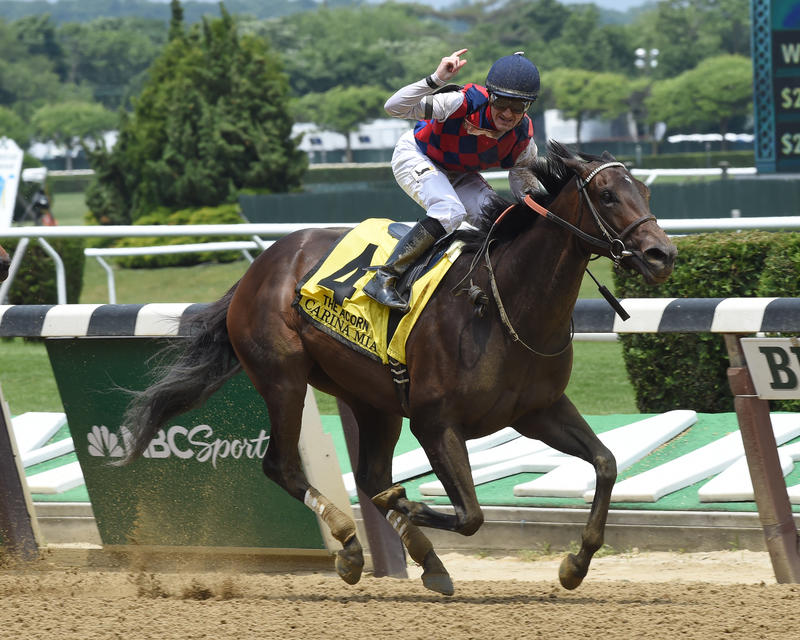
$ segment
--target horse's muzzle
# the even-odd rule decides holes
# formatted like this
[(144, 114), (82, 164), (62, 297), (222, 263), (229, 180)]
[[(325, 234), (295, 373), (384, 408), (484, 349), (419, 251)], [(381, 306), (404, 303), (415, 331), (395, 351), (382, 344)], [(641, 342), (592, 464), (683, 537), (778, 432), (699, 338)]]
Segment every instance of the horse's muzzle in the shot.
[(670, 276), (673, 270), (677, 251), (676, 247), (671, 242), (663, 245), (649, 247), (640, 254), (636, 256), (640, 266), (639, 270), (642, 274), (648, 284), (660, 284), (666, 281)]

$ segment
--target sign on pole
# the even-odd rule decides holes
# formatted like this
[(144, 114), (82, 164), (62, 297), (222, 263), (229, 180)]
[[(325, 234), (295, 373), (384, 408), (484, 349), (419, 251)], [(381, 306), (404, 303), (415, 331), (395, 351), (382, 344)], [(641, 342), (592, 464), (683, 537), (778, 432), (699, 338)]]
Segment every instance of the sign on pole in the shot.
[(749, 370), (759, 398), (764, 399), (789, 399), (800, 398), (800, 338), (742, 338), (741, 343)]
[(10, 227), (12, 222), (24, 153), (13, 140), (5, 137), (0, 137), (0, 229)]

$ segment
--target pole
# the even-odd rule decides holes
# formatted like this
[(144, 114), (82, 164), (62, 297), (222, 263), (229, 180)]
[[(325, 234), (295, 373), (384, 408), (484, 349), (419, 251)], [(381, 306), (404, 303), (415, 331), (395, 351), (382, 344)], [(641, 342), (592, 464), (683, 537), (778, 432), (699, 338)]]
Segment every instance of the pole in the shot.
[(4, 400), (0, 389), (0, 538), (4, 543), (6, 552), (19, 561), (33, 561), (38, 559), (37, 531), (31, 503), (19, 457), (17, 453), (10, 420)]
[[(371, 497), (366, 495), (361, 489), (357, 488), (359, 502), (373, 564), (373, 572), (376, 577), (385, 577), (408, 578), (405, 555), (401, 540), (390, 524), (381, 514), (372, 502)], [(337, 403), (353, 472), (356, 473), (359, 453), (358, 427), (354, 416), (348, 405), (337, 399)]]
[(758, 397), (744, 357), (739, 334), (725, 334), (725, 341), (731, 365), (727, 372), (753, 487), (755, 499), (777, 583), (800, 583), (800, 553), (798, 549), (798, 536), (777, 452), (777, 447), (770, 418), (768, 401)]

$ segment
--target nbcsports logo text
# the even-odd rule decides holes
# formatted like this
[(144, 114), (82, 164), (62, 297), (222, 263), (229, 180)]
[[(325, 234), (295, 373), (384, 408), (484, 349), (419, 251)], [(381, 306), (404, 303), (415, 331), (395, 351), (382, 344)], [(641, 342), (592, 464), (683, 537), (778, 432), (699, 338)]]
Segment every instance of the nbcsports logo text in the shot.
[[(228, 458), (237, 459), (261, 459), (265, 454), (270, 439), (266, 432), (262, 429), (256, 438), (215, 438), (213, 427), (202, 424), (189, 428), (178, 425), (159, 430), (142, 456), (152, 459), (167, 459), (173, 456), (184, 460), (193, 459), (200, 463), (210, 463), (215, 469), (219, 460)], [(94, 425), (87, 435), (87, 451), (93, 457), (122, 458), (133, 439), (131, 432), (123, 425), (115, 434), (105, 425)]]

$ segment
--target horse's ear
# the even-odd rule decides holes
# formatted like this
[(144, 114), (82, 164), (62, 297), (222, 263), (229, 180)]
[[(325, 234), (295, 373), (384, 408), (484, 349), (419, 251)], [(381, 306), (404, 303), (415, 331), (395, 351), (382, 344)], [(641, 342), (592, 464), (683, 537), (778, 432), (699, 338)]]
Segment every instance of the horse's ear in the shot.
[(615, 158), (606, 150), (604, 150), (601, 156), (601, 159), (606, 162), (616, 161), (615, 160)]
[(562, 158), (564, 165), (577, 175), (580, 176), (583, 174), (583, 170), (586, 163), (585, 161), (578, 157), (573, 156), (570, 156)]

